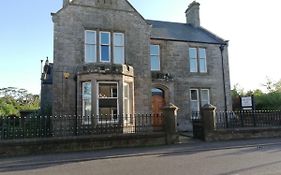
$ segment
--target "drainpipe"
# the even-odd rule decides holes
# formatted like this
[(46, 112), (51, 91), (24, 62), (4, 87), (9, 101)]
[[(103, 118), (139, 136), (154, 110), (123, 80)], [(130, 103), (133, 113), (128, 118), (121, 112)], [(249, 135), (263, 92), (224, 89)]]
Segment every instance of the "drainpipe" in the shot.
[(227, 101), (226, 92), (225, 73), (224, 62), (224, 58), (223, 54), (226, 44), (224, 43), (225, 44), (221, 44), (219, 48), (220, 48), (221, 54), (222, 70), (222, 75), (223, 85), (224, 101), (224, 110), (227, 111)]

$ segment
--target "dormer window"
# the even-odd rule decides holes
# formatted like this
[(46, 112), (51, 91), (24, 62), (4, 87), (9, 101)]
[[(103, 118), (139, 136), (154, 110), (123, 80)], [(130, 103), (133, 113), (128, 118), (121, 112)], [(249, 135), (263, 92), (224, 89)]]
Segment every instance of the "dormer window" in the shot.
[[(85, 33), (85, 63), (93, 63), (97, 62), (108, 63), (120, 64), (124, 64), (125, 60), (125, 56), (124, 52), (125, 48), (124, 41), (124, 34), (119, 32), (115, 32), (111, 33), (112, 32), (101, 31), (99, 32), (90, 30), (86, 30)], [(99, 58), (98, 60), (96, 59)]]

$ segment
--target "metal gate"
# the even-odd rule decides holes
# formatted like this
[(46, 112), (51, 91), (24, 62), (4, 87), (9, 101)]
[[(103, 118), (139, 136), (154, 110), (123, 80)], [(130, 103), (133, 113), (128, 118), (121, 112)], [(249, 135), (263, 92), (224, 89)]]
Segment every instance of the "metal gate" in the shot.
[(204, 140), (205, 136), (204, 131), (204, 126), (203, 121), (200, 115), (200, 112), (193, 112), (192, 114), (191, 121), (192, 119), (193, 131), (193, 136), (194, 138)]

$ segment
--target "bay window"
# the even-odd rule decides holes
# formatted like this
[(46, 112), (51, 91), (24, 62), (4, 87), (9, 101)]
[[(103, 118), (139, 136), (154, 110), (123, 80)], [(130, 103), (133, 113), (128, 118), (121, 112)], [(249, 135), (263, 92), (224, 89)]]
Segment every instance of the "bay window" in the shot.
[(125, 81), (123, 88), (123, 115), (124, 119), (127, 123), (131, 123), (133, 122), (132, 109), (132, 97), (131, 92), (132, 94), (131, 88), (132, 90), (132, 84), (130, 83), (126, 83)]
[(116, 121), (118, 116), (118, 83), (116, 82), (99, 82), (98, 85), (98, 98), (97, 100), (98, 108), (99, 122), (105, 122), (112, 121)]
[(92, 107), (92, 99), (91, 101), (92, 95), (92, 88), (90, 80), (89, 82), (83, 82), (82, 85), (82, 124), (91, 124)]

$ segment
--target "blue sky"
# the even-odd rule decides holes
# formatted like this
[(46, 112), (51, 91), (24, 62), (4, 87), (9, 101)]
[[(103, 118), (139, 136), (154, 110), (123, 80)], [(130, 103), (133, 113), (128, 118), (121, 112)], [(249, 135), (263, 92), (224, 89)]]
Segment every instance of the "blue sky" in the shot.
[[(281, 37), (281, 27), (279, 23), (281, 1), (275, 0), (211, 0), (197, 0), (200, 4), (201, 24), (204, 27), (227, 40), (230, 40), (229, 53), (231, 80), (232, 85), (238, 83), (246, 89), (250, 89), (261, 88), (261, 83), (265, 82), (267, 76), (274, 80), (278, 80), (281, 78), (279, 48)], [(20, 88), (24, 88), (33, 93), (40, 94), (40, 60), (49, 57), (51, 61), (53, 57), (53, 25), (50, 13), (55, 12), (61, 8), (62, 4), (62, 0), (10, 0), (1, 2), (0, 11), (0, 20), (1, 24), (0, 31), (0, 88), (11, 86)], [(189, 4), (193, 0), (129, 0), (140, 13), (147, 19), (151, 19), (167, 21), (185, 22), (185, 16), (184, 12)]]
[(50, 13), (57, 11), (61, 5), (61, 2), (56, 0), (10, 0), (8, 1), (3, 1), (0, 7), (0, 20), (1, 24), (0, 31), (0, 88), (5, 87), (14, 86), (12, 87), (24, 88), (33, 93), (40, 93), (40, 60), (45, 58), (47, 56), (52, 57), (53, 53), (52, 43), (53, 39), (53, 26)]

